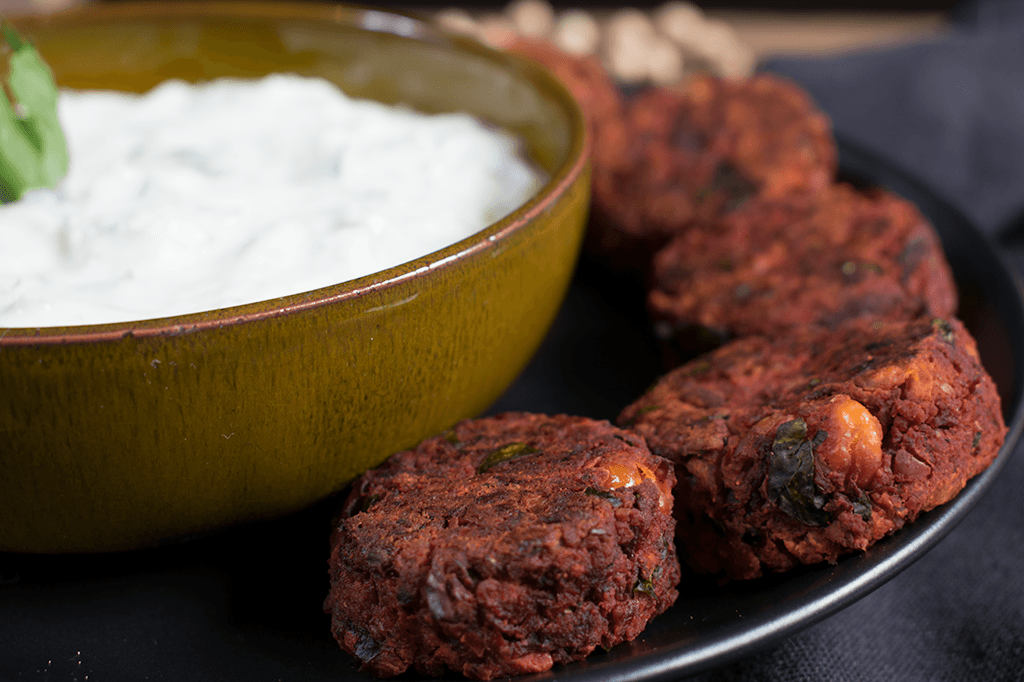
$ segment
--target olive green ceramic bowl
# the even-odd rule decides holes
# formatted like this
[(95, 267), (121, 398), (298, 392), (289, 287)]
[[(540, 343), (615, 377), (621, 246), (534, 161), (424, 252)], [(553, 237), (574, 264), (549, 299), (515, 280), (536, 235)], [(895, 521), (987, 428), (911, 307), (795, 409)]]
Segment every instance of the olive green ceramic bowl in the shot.
[(588, 143), (582, 117), (567, 91), (539, 67), (442, 33), (413, 18), (380, 11), (339, 6), (258, 3), (192, 4), (172, 3), (98, 6), (48, 19), (17, 22), (50, 63), (61, 86), (143, 91), (168, 78), (258, 77), (277, 70), (326, 77), (352, 95), (408, 105), (426, 112), (463, 110), (522, 135), (531, 158), (552, 175), (542, 192), (508, 217), (472, 237), (419, 260), (356, 280), (303, 294), (211, 312), (121, 324), (33, 329), (0, 329), (0, 551), (73, 552), (135, 549), (237, 523), (289, 513), (338, 491), (363, 470), (466, 417), (481, 413), (513, 380), (539, 345), (565, 294), (580, 245), (589, 195)]

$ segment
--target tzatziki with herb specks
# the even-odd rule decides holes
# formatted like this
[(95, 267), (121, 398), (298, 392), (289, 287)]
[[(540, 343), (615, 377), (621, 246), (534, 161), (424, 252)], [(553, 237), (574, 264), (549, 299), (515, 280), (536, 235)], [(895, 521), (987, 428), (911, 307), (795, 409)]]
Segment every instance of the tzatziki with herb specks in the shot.
[(40, 327), (132, 321), (210, 310), (304, 292), (358, 278), (417, 258), (464, 239), (515, 210), (539, 190), (546, 178), (521, 157), (516, 139), (465, 114), (429, 115), (348, 97), (328, 81), (281, 74), (255, 81), (218, 80), (197, 86), (170, 80), (144, 95), (98, 91), (62, 91), (58, 109), (69, 147), (70, 171), (56, 190), (29, 190), (21, 200), (0, 207), (0, 327)]

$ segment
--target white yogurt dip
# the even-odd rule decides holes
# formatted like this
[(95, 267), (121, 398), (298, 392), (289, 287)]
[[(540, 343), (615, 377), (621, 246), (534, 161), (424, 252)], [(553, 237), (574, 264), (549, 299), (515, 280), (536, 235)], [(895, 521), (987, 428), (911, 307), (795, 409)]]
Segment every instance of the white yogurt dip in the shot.
[(276, 74), (258, 81), (220, 80), (197, 86), (170, 80), (145, 95), (92, 91), (61, 93), (58, 109), (69, 145), (70, 172), (57, 190), (33, 190), (16, 203), (0, 207), (0, 327), (56, 326), (129, 321), (202, 311), (289, 295), (343, 282), (407, 262), (463, 239), (510, 213), (538, 190), (544, 179), (519, 155), (515, 139), (464, 114), (428, 115), (349, 98), (328, 81)]

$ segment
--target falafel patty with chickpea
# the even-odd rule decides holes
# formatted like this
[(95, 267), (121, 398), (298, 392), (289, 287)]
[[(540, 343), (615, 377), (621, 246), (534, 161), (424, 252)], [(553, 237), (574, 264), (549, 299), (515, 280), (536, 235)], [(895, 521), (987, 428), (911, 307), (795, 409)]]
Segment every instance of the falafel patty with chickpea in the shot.
[(677, 526), (681, 555), (696, 571), (744, 579), (805, 564), (836, 561), (841, 555), (865, 548), (951, 498), (995, 459), (1007, 433), (995, 385), (980, 363), (975, 342), (959, 320), (935, 318), (910, 321), (852, 320), (833, 330), (806, 325), (776, 338), (753, 336), (733, 341), (672, 371), (621, 414), (618, 421), (645, 438), (653, 452), (673, 461), (678, 482), (675, 491)]
[(332, 616), (332, 631), (341, 647), (361, 660), (363, 669), (383, 678), (398, 675), (411, 667), (426, 675), (442, 675), (446, 667), (477, 680), (542, 671), (585, 657), (598, 646), (606, 648), (637, 637), (649, 620), (675, 602), (680, 571), (673, 544), (672, 491), (675, 479), (670, 463), (651, 454), (641, 438), (604, 422), (579, 417), (510, 413), (458, 423), (450, 430), (393, 457), (355, 482), (331, 541), (330, 590), (323, 609)]

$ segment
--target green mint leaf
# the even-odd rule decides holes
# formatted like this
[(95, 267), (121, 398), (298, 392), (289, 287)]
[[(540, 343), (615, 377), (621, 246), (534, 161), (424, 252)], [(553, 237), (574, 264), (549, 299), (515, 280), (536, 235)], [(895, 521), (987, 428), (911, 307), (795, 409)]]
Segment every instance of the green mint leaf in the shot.
[(26, 189), (41, 187), (55, 187), (68, 170), (68, 155), (65, 138), (57, 116), (57, 88), (51, 71), (34, 47), (24, 41), (11, 24), (0, 18), (3, 38), (12, 51), (9, 60), (9, 72), (4, 95), (0, 100), (0, 199), (6, 202), (18, 200)]

